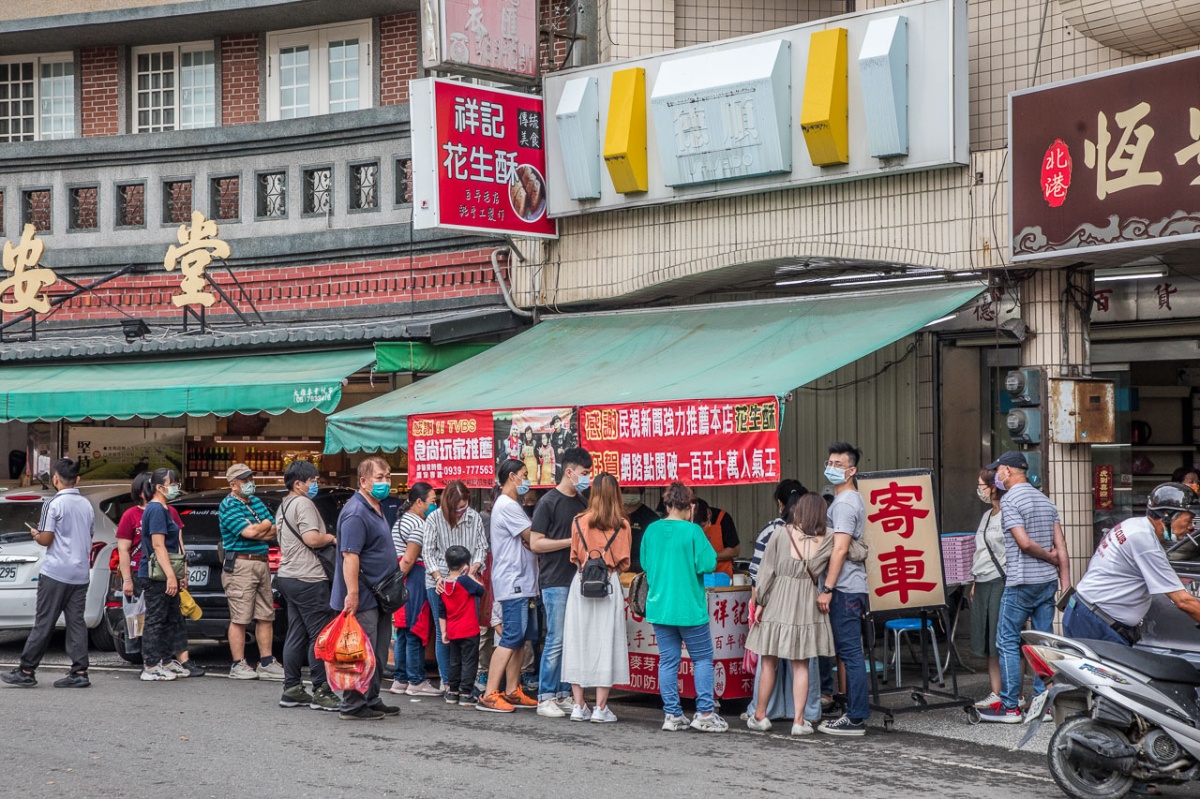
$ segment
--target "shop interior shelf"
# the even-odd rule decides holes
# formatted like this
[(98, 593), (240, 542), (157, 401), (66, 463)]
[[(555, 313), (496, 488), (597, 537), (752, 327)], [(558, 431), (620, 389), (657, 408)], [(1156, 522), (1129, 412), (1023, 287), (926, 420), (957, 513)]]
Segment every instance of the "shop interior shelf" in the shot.
[(1195, 445), (1187, 444), (1178, 444), (1140, 445), (1135, 444), (1130, 447), (1135, 451), (1175, 451), (1190, 452), (1196, 449)]

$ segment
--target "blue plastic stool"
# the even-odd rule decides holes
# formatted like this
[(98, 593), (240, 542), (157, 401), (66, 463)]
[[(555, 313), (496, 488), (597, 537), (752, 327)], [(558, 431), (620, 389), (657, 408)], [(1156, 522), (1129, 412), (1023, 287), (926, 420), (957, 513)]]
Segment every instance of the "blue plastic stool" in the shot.
[[(900, 651), (901, 637), (908, 632), (921, 632), (922, 628), (921, 618), (899, 618), (885, 621), (884, 649), (883, 658), (885, 663), (890, 661), (892, 670), (895, 674), (896, 686), (901, 688), (902, 682)], [(928, 632), (932, 644), (934, 659), (937, 666), (938, 684), (944, 684), (944, 676), (936, 636), (933, 630), (933, 621), (927, 618), (924, 625)], [(888, 652), (888, 632), (891, 636), (894, 650), (890, 659)]]

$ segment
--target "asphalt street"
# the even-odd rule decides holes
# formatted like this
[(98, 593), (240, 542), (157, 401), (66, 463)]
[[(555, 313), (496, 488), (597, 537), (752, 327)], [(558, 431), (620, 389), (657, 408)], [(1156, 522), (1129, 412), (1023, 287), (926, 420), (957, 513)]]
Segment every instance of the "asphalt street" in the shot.
[[(820, 734), (792, 740), (782, 722), (769, 734), (748, 732), (734, 708), (724, 708), (732, 730), (722, 735), (662, 732), (658, 698), (623, 694), (611, 703), (620, 720), (613, 726), (544, 719), (527, 710), (507, 715), (481, 713), (434, 700), (385, 695), (385, 701), (401, 706), (401, 716), (373, 722), (342, 722), (335, 713), (278, 708), (279, 683), (229, 681), (227, 649), (213, 645), (194, 645), (193, 658), (213, 671), (204, 678), (164, 683), (141, 683), (136, 668), (120, 664), (113, 654), (99, 654), (93, 661), (90, 690), (55, 690), (50, 683), (66, 672), (59, 634), (32, 690), (0, 686), (5, 751), (0, 776), (0, 797), (226, 797), (233, 795), (287, 799), (343, 797), (560, 797), (566, 794), (608, 797), (626, 794), (706, 797), (759, 796), (806, 797), (854, 796), (868, 799), (925, 796), (1018, 798), (1062, 796), (1044, 768), (1045, 730), (1026, 752), (975, 742), (966, 737), (1011, 744), (1022, 730), (1001, 725), (969, 727), (959, 709), (898, 716), (895, 731), (885, 731), (876, 721), (865, 738), (833, 739)], [(0, 643), (0, 668), (10, 669), (20, 651), (20, 642)]]

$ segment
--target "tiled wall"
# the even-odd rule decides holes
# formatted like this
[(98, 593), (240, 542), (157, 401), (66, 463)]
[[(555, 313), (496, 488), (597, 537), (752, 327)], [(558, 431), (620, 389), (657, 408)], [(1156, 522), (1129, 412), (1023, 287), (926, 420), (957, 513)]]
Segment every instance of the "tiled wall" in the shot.
[(675, 48), (676, 29), (675, 12), (676, 0), (597, 0), (600, 62), (611, 61), (666, 51)]
[(740, 3), (720, 2), (709, 0), (676, 0), (674, 4), (675, 30), (675, 47), (683, 47), (757, 33), (845, 13), (846, 7), (844, 0), (808, 0), (802, 3), (791, 0), (746, 0)]

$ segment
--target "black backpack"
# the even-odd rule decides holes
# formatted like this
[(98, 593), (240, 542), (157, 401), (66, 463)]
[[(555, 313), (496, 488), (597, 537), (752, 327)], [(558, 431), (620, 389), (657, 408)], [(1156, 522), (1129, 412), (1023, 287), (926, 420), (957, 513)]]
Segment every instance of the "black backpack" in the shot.
[[(619, 529), (611, 535), (603, 550), (596, 554), (594, 549), (589, 551), (589, 557), (580, 570), (580, 591), (583, 596), (589, 598), (606, 598), (611, 592), (611, 586), (607, 564), (604, 560), (604, 555), (608, 550), (619, 533)], [(586, 543), (577, 517), (574, 524), (581, 540)]]

